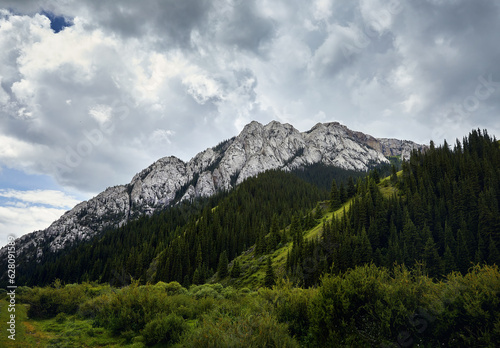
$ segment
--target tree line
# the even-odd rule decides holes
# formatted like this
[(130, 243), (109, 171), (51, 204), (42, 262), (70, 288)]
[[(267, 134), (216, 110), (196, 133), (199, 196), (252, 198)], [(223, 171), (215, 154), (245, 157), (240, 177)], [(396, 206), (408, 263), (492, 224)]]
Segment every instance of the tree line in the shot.
[[(410, 161), (402, 163), (402, 172), (399, 176), (394, 169), (389, 179), (378, 185), (380, 179), (377, 173), (373, 172), (363, 180), (357, 183), (356, 190), (348, 209), (344, 209), (342, 217), (324, 223), (322, 236), (315, 240), (305, 241), (300, 238), (305, 229), (297, 218), (293, 230), (296, 235), (292, 252), (287, 263), (288, 274), (302, 284), (309, 286), (319, 283), (320, 275), (328, 271), (339, 273), (355, 266), (370, 263), (391, 268), (396, 264), (404, 264), (410, 267), (422, 262), (429, 277), (440, 278), (454, 270), (465, 274), (473, 264), (500, 264), (500, 258), (500, 150), (499, 143), (486, 132), (474, 130), (461, 142), (457, 140), (452, 150), (446, 142), (438, 148), (431, 142), (429, 150), (424, 153), (413, 152)], [(338, 189), (334, 180), (331, 192), (331, 208), (336, 209), (347, 200), (342, 188)], [(385, 187), (398, 188), (390, 197), (384, 197), (381, 191)]]

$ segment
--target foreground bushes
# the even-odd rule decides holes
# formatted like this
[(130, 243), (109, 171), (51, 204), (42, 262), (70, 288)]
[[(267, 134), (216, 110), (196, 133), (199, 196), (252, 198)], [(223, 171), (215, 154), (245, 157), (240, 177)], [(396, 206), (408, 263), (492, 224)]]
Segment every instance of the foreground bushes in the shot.
[(456, 273), (450, 274), (444, 282), (434, 283), (417, 268), (412, 273), (401, 265), (391, 275), (386, 269), (367, 264), (338, 276), (329, 276), (323, 279), (322, 285), (309, 308), (311, 323), (309, 330), (315, 343), (324, 346), (373, 346), (383, 344), (410, 346), (417, 343), (426, 346), (455, 346), (464, 347), (477, 346), (494, 347), (500, 345), (500, 274), (496, 266), (475, 266), (466, 276)]
[(27, 289), (19, 298), (31, 305), (29, 311), (31, 317), (44, 318), (58, 316), (57, 320), (64, 322), (66, 315), (73, 313), (93, 321), (93, 325), (105, 328), (129, 341), (150, 345), (173, 345), (184, 347), (283, 347), (310, 346), (354, 347), (377, 346), (410, 346), (414, 344), (425, 346), (476, 346), (493, 347), (500, 346), (500, 272), (496, 266), (474, 266), (466, 276), (453, 272), (444, 281), (434, 282), (424, 274), (418, 266), (411, 271), (402, 266), (391, 272), (381, 266), (365, 265), (338, 275), (330, 275), (323, 278), (322, 285), (315, 289), (295, 288), (290, 282), (281, 281), (272, 289), (259, 289), (256, 293), (246, 289), (238, 290), (218, 284), (204, 284), (186, 289), (176, 282), (142, 286), (134, 284), (118, 290), (86, 284)]
[(106, 285), (102, 286), (95, 285), (89, 283), (77, 284), (69, 284), (64, 286), (57, 280), (52, 286), (43, 288), (38, 287), (30, 288), (24, 288), (22, 292), (17, 292), (19, 301), (30, 304), (29, 309), (27, 314), (30, 318), (43, 319), (55, 317), (59, 313), (73, 314), (76, 313), (80, 305), (88, 299), (110, 291), (110, 287)]
[(142, 333), (146, 344), (152, 345), (160, 343), (165, 344), (170, 344), (178, 342), (182, 334), (186, 331), (188, 327), (184, 319), (174, 313), (167, 315), (161, 315), (147, 323)]

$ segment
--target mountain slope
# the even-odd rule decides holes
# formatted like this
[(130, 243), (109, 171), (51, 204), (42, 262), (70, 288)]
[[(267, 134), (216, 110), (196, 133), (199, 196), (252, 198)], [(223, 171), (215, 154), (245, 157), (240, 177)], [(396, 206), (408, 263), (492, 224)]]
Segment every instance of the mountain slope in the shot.
[[(174, 156), (162, 158), (134, 176), (129, 184), (111, 187), (88, 201), (80, 203), (45, 230), (31, 233), (20, 238), (17, 243), (19, 252), (30, 250), (31, 258), (41, 258), (41, 245), (50, 244), (50, 251), (59, 250), (78, 241), (86, 240), (105, 228), (122, 226), (130, 220), (145, 214), (149, 215), (179, 201), (210, 196), (221, 190), (228, 190), (248, 178), (270, 169), (293, 170), (310, 164), (321, 163), (346, 169), (366, 171), (370, 165), (388, 162), (383, 152), (406, 157), (411, 149), (423, 149), (424, 146), (409, 142), (380, 140), (358, 132), (354, 132), (338, 123), (318, 124), (308, 131), (301, 133), (292, 126), (274, 121), (265, 126), (255, 121), (247, 125), (238, 136), (200, 153), (186, 163)], [(5, 247), (0, 253), (5, 253)]]

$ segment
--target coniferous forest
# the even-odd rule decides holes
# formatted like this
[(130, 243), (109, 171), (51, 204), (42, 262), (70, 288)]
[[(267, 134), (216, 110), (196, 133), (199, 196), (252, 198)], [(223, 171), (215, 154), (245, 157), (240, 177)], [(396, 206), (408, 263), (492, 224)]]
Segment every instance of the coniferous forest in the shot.
[(41, 262), (22, 262), (17, 269), (19, 282), (18, 299), (27, 305), (19, 310), (40, 335), (26, 336), (26, 346), (40, 342), (54, 346), (292, 347), (438, 347), (498, 347), (500, 341), (500, 143), (485, 131), (475, 130), (455, 144), (430, 145), (426, 153), (414, 152), (409, 161), (364, 173), (330, 171), (325, 167), (293, 173), (271, 171), (249, 179), (230, 192), (222, 192), (213, 197), (177, 205), (155, 215), (138, 219), (120, 228), (104, 231), (92, 240), (55, 254), (45, 253)]

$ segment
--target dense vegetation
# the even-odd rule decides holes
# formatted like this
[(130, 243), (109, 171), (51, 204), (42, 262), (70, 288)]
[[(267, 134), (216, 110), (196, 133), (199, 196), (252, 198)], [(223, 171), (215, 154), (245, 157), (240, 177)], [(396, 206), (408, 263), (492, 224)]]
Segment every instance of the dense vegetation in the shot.
[[(28, 316), (47, 324), (48, 330), (61, 330), (58, 336), (44, 341), (47, 346), (85, 347), (94, 344), (109, 345), (139, 347), (149, 345), (187, 347), (295, 347), (303, 346), (320, 347), (408, 347), (416, 344), (427, 347), (496, 347), (500, 341), (500, 272), (496, 266), (475, 266), (465, 276), (455, 271), (438, 283), (424, 275), (418, 266), (411, 271), (401, 265), (390, 272), (384, 267), (377, 267), (372, 264), (357, 267), (337, 275), (324, 276), (321, 286), (307, 289), (294, 287), (290, 282), (281, 280), (272, 289), (262, 288), (252, 291), (247, 288), (237, 289), (219, 284), (193, 285), (187, 289), (176, 282), (167, 283), (159, 282), (154, 285), (140, 285), (136, 282), (120, 289), (90, 283), (62, 285), (57, 282), (50, 287), (23, 289), (18, 298), (29, 305)], [(78, 324), (86, 330), (76, 333), (71, 329)], [(71, 332), (68, 336), (62, 328)]]
[[(34, 279), (50, 286), (19, 289), (19, 299), (29, 305), (28, 316), (62, 326), (69, 321), (86, 323), (92, 327), (76, 341), (59, 342), (63, 345), (78, 346), (101, 335), (110, 335), (117, 344), (193, 347), (296, 347), (300, 346), (365, 347), (369, 346), (394, 347), (425, 346), (500, 347), (500, 252), (500, 144), (485, 132), (474, 131), (451, 149), (446, 143), (436, 148), (432, 142), (427, 153), (413, 153), (410, 161), (402, 163), (402, 171), (393, 166), (385, 180), (383, 172), (374, 170), (362, 179), (346, 176), (333, 181), (328, 193), (298, 177), (287, 173), (269, 172), (247, 181), (234, 190), (193, 205), (176, 207), (149, 218), (143, 218), (120, 229), (106, 232), (99, 238), (28, 270)], [(67, 283), (80, 282), (65, 285), (53, 278), (60, 277)], [(323, 175), (318, 175), (317, 183), (324, 181)]]
[[(371, 175), (357, 185), (357, 193), (341, 218), (324, 223), (323, 233), (319, 239), (307, 241), (301, 239), (304, 229), (300, 224), (292, 228), (297, 239), (286, 266), (290, 275), (306, 286), (317, 284), (320, 275), (329, 270), (338, 273), (354, 266), (372, 262), (377, 265), (391, 268), (395, 264), (404, 264), (410, 267), (420, 261), (424, 263), (425, 270), (430, 277), (441, 278), (452, 271), (459, 271), (464, 275), (473, 263), (500, 264), (500, 160), (500, 149), (495, 139), (490, 138), (486, 132), (474, 131), (460, 144), (459, 140), (451, 151), (446, 144), (436, 149), (432, 143), (427, 153), (413, 153), (410, 161), (403, 163), (402, 175), (398, 176), (394, 173), (380, 185), (378, 176)], [(332, 201), (336, 201), (338, 207), (345, 199), (333, 184)]]

